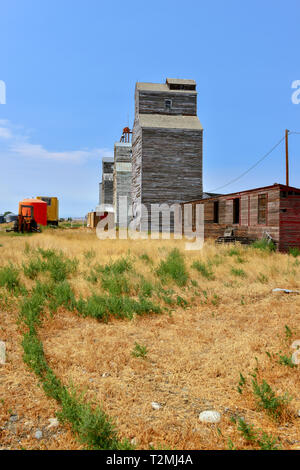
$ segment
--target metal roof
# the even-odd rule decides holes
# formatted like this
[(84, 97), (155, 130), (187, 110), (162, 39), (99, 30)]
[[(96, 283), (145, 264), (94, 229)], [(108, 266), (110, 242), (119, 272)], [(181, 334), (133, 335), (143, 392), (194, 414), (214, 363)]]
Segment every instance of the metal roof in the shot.
[(117, 142), (113, 145), (116, 147), (132, 147), (132, 143), (130, 142), (131, 143), (125, 142)]
[(172, 84), (187, 85), (195, 85), (196, 87), (196, 82), (194, 80), (188, 79), (183, 79), (171, 78), (167, 78), (166, 81), (166, 83)]
[(206, 199), (214, 197), (222, 196), (224, 194), (218, 193), (211, 193), (203, 192), (202, 199)]
[(156, 128), (179, 129), (202, 130), (203, 128), (197, 116), (170, 115), (156, 114), (139, 114), (138, 120), (141, 127), (144, 128)]
[[(282, 190), (289, 191), (293, 191), (300, 192), (300, 188), (293, 187), (278, 183), (275, 183), (272, 185), (256, 188), (246, 190), (242, 190), (237, 192), (224, 194), (216, 195), (208, 197), (203, 197), (199, 199), (195, 199), (181, 204), (188, 204), (194, 202), (206, 202), (209, 200), (213, 200), (221, 198), (225, 198), (233, 196), (236, 196), (244, 194), (253, 192), (269, 190), (277, 188)], [(203, 193), (206, 194), (210, 194), (208, 193)]]
[(136, 89), (140, 90), (141, 91), (147, 91), (151, 92), (152, 91), (156, 92), (169, 93), (173, 94), (174, 93), (180, 93), (197, 94), (197, 90), (171, 90), (168, 85), (167, 83), (161, 84), (157, 83), (137, 82), (136, 85)]

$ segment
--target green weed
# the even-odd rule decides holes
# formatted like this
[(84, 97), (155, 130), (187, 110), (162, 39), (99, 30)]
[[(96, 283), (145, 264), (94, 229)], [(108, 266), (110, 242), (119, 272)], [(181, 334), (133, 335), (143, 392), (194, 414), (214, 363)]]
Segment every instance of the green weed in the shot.
[(254, 448), (258, 447), (261, 450), (279, 450), (281, 445), (278, 445), (278, 438), (276, 438), (259, 429), (256, 430), (254, 426), (246, 423), (244, 419), (238, 417), (231, 420), (237, 424), (237, 428), (247, 443), (251, 443)]
[(96, 252), (92, 249), (85, 251), (83, 254), (85, 258), (87, 261), (91, 261), (96, 255)]
[(140, 286), (140, 290), (143, 297), (151, 297), (153, 292), (154, 288), (151, 282), (146, 280), (142, 279)]
[(161, 279), (165, 280), (169, 278), (173, 279), (177, 285), (181, 287), (185, 286), (188, 280), (188, 274), (185, 265), (183, 256), (178, 249), (173, 249), (168, 255), (165, 261), (161, 261), (156, 273)]
[(124, 294), (128, 294), (130, 291), (130, 286), (128, 280), (124, 277), (113, 275), (111, 276), (104, 276), (101, 281), (102, 286), (104, 290), (106, 290), (113, 296)]
[(233, 268), (231, 270), (231, 274), (237, 277), (240, 277), (245, 278), (247, 276), (244, 270), (243, 269), (239, 269)]
[(126, 296), (99, 296), (94, 294), (86, 300), (81, 299), (77, 302), (76, 307), (79, 313), (84, 316), (90, 316), (99, 320), (108, 321), (109, 315), (119, 318), (127, 318), (132, 319), (134, 314), (140, 315), (154, 313), (161, 313), (161, 308), (150, 301), (142, 297), (140, 297), (138, 301)]
[(291, 338), (293, 334), (291, 329), (287, 326), (289, 325), (285, 325), (285, 333), (286, 339), (290, 339)]
[(31, 259), (28, 263), (23, 263), (23, 271), (26, 277), (27, 277), (33, 280), (37, 278), (38, 274), (46, 270), (46, 263), (44, 262), (39, 258), (35, 259)]
[(294, 257), (297, 258), (299, 255), (300, 257), (300, 251), (299, 247), (290, 247), (289, 250), (289, 254)]
[(213, 280), (214, 278), (213, 272), (204, 262), (196, 261), (192, 264), (192, 268), (196, 269), (202, 276), (210, 280)]
[(99, 272), (101, 272), (105, 274), (116, 274), (114, 275), (122, 274), (131, 270), (132, 270), (132, 265), (131, 261), (127, 258), (122, 258), (114, 262), (103, 267), (99, 265), (96, 269)]
[(263, 284), (266, 284), (268, 281), (268, 277), (265, 275), (261, 273), (259, 273), (257, 277), (257, 280)]
[(293, 368), (297, 367), (297, 365), (293, 363), (292, 359), (286, 355), (279, 355), (279, 358), (278, 363), (281, 365), (287, 366), (288, 367)]
[(276, 246), (274, 243), (274, 242), (266, 240), (267, 239), (263, 239), (255, 242), (251, 245), (253, 248), (261, 250), (261, 251), (272, 252), (276, 251)]
[(20, 288), (19, 271), (11, 265), (10, 266), (6, 266), (2, 268), (0, 268), (0, 287), (6, 287), (10, 292), (17, 293)]
[(140, 259), (150, 264), (152, 263), (152, 259), (148, 256), (149, 255), (145, 253), (141, 255), (140, 254)]
[(240, 375), (240, 379), (238, 384), (237, 391), (241, 394), (242, 394), (244, 386), (246, 385), (246, 380), (244, 376), (243, 376), (241, 372)]
[(183, 298), (181, 296), (177, 295), (176, 302), (177, 305), (183, 308), (186, 308), (188, 306), (188, 302)]
[(228, 252), (228, 255), (231, 256), (238, 256), (240, 255), (240, 251), (239, 250), (235, 248), (231, 248)]
[(264, 379), (260, 385), (259, 385), (255, 377), (252, 381), (252, 387), (254, 395), (256, 399), (257, 405), (259, 409), (263, 409), (273, 418), (277, 420), (281, 418), (284, 409), (291, 399), (286, 394), (283, 396), (277, 396), (270, 386)]
[(132, 352), (132, 354), (134, 357), (138, 357), (145, 358), (147, 355), (148, 351), (146, 347), (146, 346), (138, 344), (140, 343), (135, 342), (135, 346)]

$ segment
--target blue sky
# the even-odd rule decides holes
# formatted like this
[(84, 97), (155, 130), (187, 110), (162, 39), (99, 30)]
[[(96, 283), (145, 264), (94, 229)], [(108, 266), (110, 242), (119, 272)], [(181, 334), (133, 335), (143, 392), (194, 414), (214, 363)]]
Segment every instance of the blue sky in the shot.
[[(198, 100), (198, 115), (204, 128), (204, 190), (212, 190), (235, 178), (259, 159), (283, 136), (285, 128), (300, 132), (300, 106), (292, 103), (292, 82), (300, 79), (299, 45), (300, 41), (299, 22), (300, 6), (298, 0), (204, 1), (153, 0), (149, 2), (134, 1), (68, 0), (2, 0), (0, 7), (0, 79), (6, 83), (6, 105), (0, 104), (0, 213), (6, 210), (17, 211), (17, 201), (27, 196), (54, 195), (60, 198), (61, 216), (82, 216), (97, 204), (101, 157), (112, 155), (114, 142), (119, 140), (123, 126), (133, 122), (135, 81), (163, 82), (166, 77), (191, 78), (197, 80)], [(239, 181), (225, 188), (223, 192), (231, 192), (285, 181), (284, 143), (264, 162)], [(300, 187), (300, 135), (291, 135), (290, 140), (290, 184)]]

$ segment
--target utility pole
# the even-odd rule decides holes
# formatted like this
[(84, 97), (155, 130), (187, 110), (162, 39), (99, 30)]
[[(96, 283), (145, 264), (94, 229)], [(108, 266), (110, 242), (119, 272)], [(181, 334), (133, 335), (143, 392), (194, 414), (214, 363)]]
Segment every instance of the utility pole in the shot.
[(286, 129), (285, 134), (286, 153), (286, 186), (289, 186), (289, 163), (288, 146), (288, 138), (289, 130)]

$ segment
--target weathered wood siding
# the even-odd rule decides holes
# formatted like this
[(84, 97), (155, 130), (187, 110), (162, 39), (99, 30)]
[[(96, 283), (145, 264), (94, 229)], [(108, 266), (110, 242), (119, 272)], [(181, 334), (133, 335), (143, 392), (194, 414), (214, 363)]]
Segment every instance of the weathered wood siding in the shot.
[[(132, 139), (132, 190), (133, 218), (137, 217), (136, 208), (142, 205), (148, 210), (143, 214), (138, 228), (142, 230), (161, 230), (160, 215), (160, 208), (152, 206), (166, 204), (171, 205), (201, 197), (203, 191), (202, 178), (202, 146), (203, 132), (199, 119), (186, 116), (197, 116), (197, 93), (184, 91), (172, 92), (164, 91), (142, 90), (136, 87), (135, 96), (135, 120)], [(176, 121), (159, 122), (158, 115), (177, 116)], [(154, 115), (153, 122), (144, 122), (142, 127), (140, 117), (150, 114)], [(172, 100), (171, 110), (166, 109), (165, 100)], [(152, 219), (155, 223), (151, 225), (151, 209), (153, 210)], [(187, 119), (196, 119), (188, 123)]]
[[(113, 174), (114, 178), (113, 185), (113, 198), (115, 218), (116, 227), (127, 227), (132, 215), (131, 194), (132, 161), (132, 147), (130, 143), (116, 143), (114, 147), (114, 172)], [(120, 209), (120, 202), (123, 203), (122, 198), (127, 198), (127, 208), (121, 207)], [(124, 215), (127, 209), (127, 219), (126, 221)]]
[(143, 182), (142, 203), (170, 203), (186, 201), (199, 197), (202, 192), (202, 132), (177, 129), (144, 129), (142, 136), (142, 147), (143, 151), (142, 160)]
[[(161, 224), (157, 225), (155, 221), (159, 220), (159, 207), (153, 205), (169, 204), (170, 205), (197, 198), (202, 194), (202, 132), (189, 130), (175, 129), (142, 129), (142, 186), (141, 203), (147, 207), (149, 225), (146, 229), (147, 222), (144, 218), (142, 222), (144, 229), (150, 230), (150, 211), (152, 220), (152, 230), (157, 231), (161, 230)], [(171, 222), (171, 230), (173, 230), (173, 225)]]
[[(204, 204), (204, 226), (205, 239), (211, 238), (215, 239), (220, 236), (223, 236), (225, 230), (228, 226), (234, 228), (236, 236), (245, 236), (251, 239), (259, 239), (263, 237), (264, 232), (268, 232), (274, 239), (281, 250), (286, 250), (288, 246), (300, 246), (300, 196), (291, 196), (284, 199), (280, 198), (280, 185), (272, 187), (262, 188), (218, 197), (205, 200), (192, 202), (192, 205), (200, 204)], [(259, 224), (258, 219), (258, 195), (266, 194), (267, 201), (266, 223)], [(237, 225), (233, 223), (233, 200), (240, 197), (240, 221)], [(219, 223), (214, 223), (214, 202), (219, 202)]]
[(102, 203), (105, 204), (113, 204), (113, 170), (114, 164), (113, 162), (103, 161), (102, 164)]
[(168, 112), (168, 114), (173, 115), (197, 115), (197, 94), (191, 92), (191, 94), (179, 92), (178, 93), (156, 92), (144, 92), (140, 91), (138, 101), (138, 113), (143, 114), (166, 114), (165, 100), (171, 100), (172, 104), (171, 108)]
[(283, 198), (283, 194), (280, 200), (280, 250), (285, 251), (292, 247), (296, 247), (300, 248), (300, 190), (298, 195), (287, 195)]
[(136, 215), (137, 208), (141, 205), (142, 183), (142, 130), (137, 120), (136, 119), (133, 127), (132, 144), (132, 178), (131, 183), (132, 205), (132, 216), (135, 220), (137, 213)]

